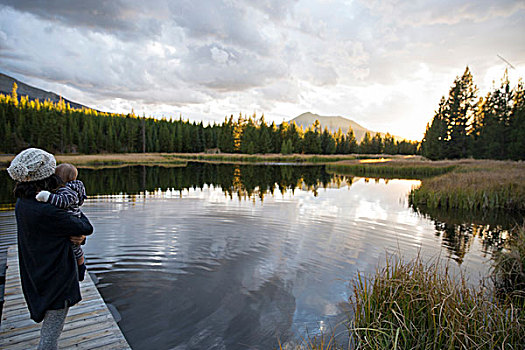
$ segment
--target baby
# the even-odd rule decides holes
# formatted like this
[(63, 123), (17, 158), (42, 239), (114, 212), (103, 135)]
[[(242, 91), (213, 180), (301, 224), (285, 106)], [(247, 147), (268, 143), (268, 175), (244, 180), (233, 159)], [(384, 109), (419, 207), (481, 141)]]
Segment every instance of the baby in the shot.
[[(56, 166), (55, 174), (57, 175), (64, 181), (65, 185), (57, 190), (56, 193), (51, 193), (47, 191), (41, 191), (36, 195), (36, 199), (41, 202), (47, 202), (59, 208), (64, 209), (73, 215), (81, 217), (80, 207), (87, 197), (84, 185), (81, 181), (76, 179), (78, 174), (76, 167), (68, 163), (64, 163)], [(85, 275), (86, 267), (84, 259), (84, 255), (80, 245), (72, 244), (73, 250), (77, 261), (79, 280), (83, 282)]]

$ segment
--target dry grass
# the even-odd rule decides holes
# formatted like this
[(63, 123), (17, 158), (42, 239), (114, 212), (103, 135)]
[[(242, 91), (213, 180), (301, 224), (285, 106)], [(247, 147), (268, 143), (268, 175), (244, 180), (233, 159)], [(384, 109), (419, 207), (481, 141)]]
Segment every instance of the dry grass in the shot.
[[(69, 163), (82, 168), (93, 168), (111, 166), (140, 165), (182, 165), (186, 164), (186, 161), (173, 157), (173, 154), (165, 153), (124, 153), (120, 154), (102, 154), (84, 155), (72, 154), (54, 155), (58, 163)], [(0, 164), (7, 166), (15, 156), (13, 155), (0, 155)]]
[(432, 162), (418, 156), (406, 156), (404, 157), (369, 159), (358, 159), (350, 161), (343, 161), (332, 163), (327, 165), (327, 170), (331, 172), (356, 175), (357, 176), (377, 176), (413, 178), (419, 178), (443, 174), (454, 170), (459, 164), (458, 162), (446, 161)]
[(525, 226), (515, 228), (511, 233), (511, 236), (506, 241), (503, 249), (495, 254), (494, 264), (492, 274), (494, 284), (500, 294), (525, 301)]
[(525, 342), (525, 310), (522, 305), (513, 304), (510, 299), (501, 300), (490, 297), (484, 288), (470, 288), (462, 276), (452, 276), (447, 268), (440, 266), (437, 262), (425, 264), (418, 258), (409, 262), (403, 262), (398, 258), (387, 259), (387, 266), (369, 278), (359, 275), (354, 282), (354, 293), (353, 302), (355, 309), (355, 315), (349, 330), (357, 349), (522, 349)]
[(410, 199), (411, 203), (416, 206), (426, 206), (431, 208), (479, 210), (494, 209), (501, 209), (519, 211), (525, 211), (525, 163), (506, 161), (471, 161), (458, 165), (455, 170), (441, 176), (424, 180), (421, 186), (411, 192)]
[[(71, 154), (55, 155), (57, 162), (62, 163), (67, 162), (82, 167), (94, 167), (104, 165), (121, 165), (184, 164), (189, 160), (194, 161), (224, 163), (280, 163), (323, 164), (343, 160), (348, 160), (355, 159), (357, 155), (314, 155), (294, 154), (290, 155), (274, 154), (256, 154), (252, 155), (240, 154), (217, 154), (195, 153), (123, 153), (121, 154), (93, 154), (89, 155)], [(0, 155), (0, 166), (7, 167), (15, 155)]]
[(418, 157), (398, 158), (363, 161), (359, 160), (343, 161), (327, 165), (327, 170), (335, 173), (362, 176), (415, 178), (424, 179), (421, 186), (410, 193), (410, 203), (417, 207), (425, 206), (431, 208), (476, 210), (497, 209), (520, 211), (525, 211), (525, 163), (512, 161), (477, 160), (472, 159), (445, 161), (430, 161)]

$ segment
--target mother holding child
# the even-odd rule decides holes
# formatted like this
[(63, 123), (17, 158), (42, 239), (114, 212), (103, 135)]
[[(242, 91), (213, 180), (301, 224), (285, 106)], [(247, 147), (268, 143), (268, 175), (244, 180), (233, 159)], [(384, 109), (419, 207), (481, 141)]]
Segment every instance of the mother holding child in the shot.
[(76, 181), (77, 170), (71, 165), (62, 164), (58, 168), (53, 155), (37, 148), (29, 148), (18, 154), (13, 160), (7, 170), (12, 179), (16, 181), (14, 194), (17, 199), (15, 211), (17, 225), (18, 251), (22, 288), (32, 319), (36, 322), (43, 322), (38, 350), (57, 349), (59, 337), (69, 308), (81, 300), (79, 281), (83, 279), (85, 268), (83, 255), (80, 246), (93, 231), (93, 227), (79, 208), (85, 198), (85, 190), (81, 181)]

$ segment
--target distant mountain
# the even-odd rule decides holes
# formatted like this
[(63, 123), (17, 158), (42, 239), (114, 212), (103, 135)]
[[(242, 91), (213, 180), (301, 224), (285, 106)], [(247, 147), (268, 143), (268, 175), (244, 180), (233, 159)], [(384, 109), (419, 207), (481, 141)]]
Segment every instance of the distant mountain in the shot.
[[(19, 81), (18, 80), (4, 74), (0, 73), (0, 93), (5, 94), (11, 94), (14, 82), (18, 85), (17, 93), (19, 97), (23, 96), (27, 96), (31, 100), (35, 100), (37, 99), (41, 101), (49, 100), (55, 102), (59, 102), (61, 96), (53, 92), (46, 91), (29, 85)], [(66, 104), (69, 103), (72, 108), (90, 108), (88, 107), (71, 101), (62, 97), (62, 99)]]
[[(305, 130), (314, 124), (315, 120), (319, 120), (322, 129), (327, 128), (334, 133), (341, 127), (342, 132), (346, 134), (350, 126), (353, 130), (357, 141), (361, 141), (366, 132), (370, 132), (372, 138), (378, 132), (367, 129), (354, 121), (340, 116), (322, 116), (310, 112), (306, 112), (289, 121), (291, 122), (295, 122), (297, 126), (302, 126)], [(404, 138), (394, 136), (394, 140), (403, 140)], [(383, 138), (386, 133), (380, 132), (379, 133)]]

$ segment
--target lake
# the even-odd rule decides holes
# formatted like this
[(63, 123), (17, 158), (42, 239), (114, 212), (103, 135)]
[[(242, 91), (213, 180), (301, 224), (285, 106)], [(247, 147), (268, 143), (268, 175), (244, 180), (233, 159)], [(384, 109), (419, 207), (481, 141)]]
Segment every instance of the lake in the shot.
[[(449, 264), (453, 271), (463, 271), (474, 286), (489, 272), (491, 253), (505, 239), (508, 227), (521, 219), (502, 213), (417, 213), (408, 205), (407, 194), (420, 180), (388, 179), (370, 179), (329, 174), (323, 166), (231, 165), (189, 163), (186, 167), (147, 167), (139, 166), (94, 170), (80, 169), (79, 178), (84, 181), (90, 197), (82, 208), (95, 227), (95, 232), (84, 247), (89, 271), (99, 278), (98, 288), (106, 301), (116, 307), (122, 318), (119, 325), (133, 349), (267, 349), (277, 347), (279, 343), (298, 343), (309, 336), (335, 333), (340, 345), (348, 341), (343, 323), (351, 314), (351, 282), (359, 272), (370, 274), (383, 265), (388, 254), (401, 254), (406, 260), (421, 254), (424, 260), (437, 259)], [(0, 246), (13, 243), (14, 218), (12, 209), (0, 212)], [(0, 201), (6, 210), (12, 204), (11, 191), (13, 184), (2, 171)]]

